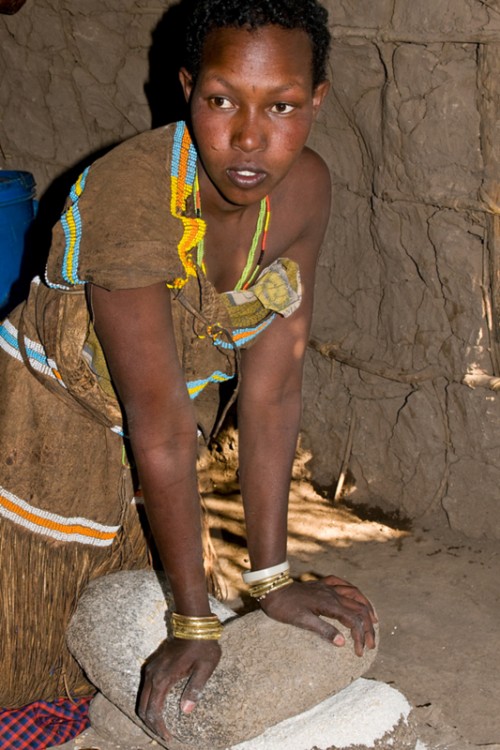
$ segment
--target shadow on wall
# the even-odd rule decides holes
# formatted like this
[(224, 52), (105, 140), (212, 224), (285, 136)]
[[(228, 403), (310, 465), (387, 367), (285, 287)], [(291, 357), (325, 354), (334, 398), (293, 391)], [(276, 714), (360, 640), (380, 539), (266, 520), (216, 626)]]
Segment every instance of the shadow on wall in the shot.
[(63, 210), (66, 198), (71, 188), (83, 170), (90, 164), (103, 155), (117, 144), (113, 143), (90, 154), (71, 167), (54, 180), (39, 199), (37, 213), (26, 234), (20, 273), (18, 278), (11, 287), (8, 300), (5, 306), (0, 309), (0, 318), (9, 313), (13, 308), (27, 297), (31, 280), (36, 276), (43, 278), (52, 236), (52, 228), (57, 222)]
[(27, 0), (0, 0), (0, 14), (12, 15), (18, 12), (22, 7)]
[(185, 118), (187, 114), (186, 105), (178, 77), (179, 68), (185, 63), (183, 43), (187, 22), (195, 0), (181, 0), (181, 2), (167, 10), (152, 33), (152, 43), (149, 53), (149, 78), (145, 85), (144, 90), (151, 112), (153, 128)]
[[(178, 71), (184, 60), (184, 52), (183, 43), (186, 25), (194, 0), (182, 0), (178, 4), (171, 6), (163, 15), (151, 34), (151, 44), (148, 55), (149, 65), (149, 76), (144, 86), (144, 91), (151, 113), (151, 127), (155, 128), (187, 117), (187, 109), (178, 77)], [(27, 234), (20, 276), (12, 287), (7, 306), (0, 311), (2, 315), (6, 314), (27, 296), (31, 279), (35, 276), (43, 276), (52, 236), (52, 227), (58, 222), (71, 187), (85, 168), (116, 146), (119, 142), (112, 142), (88, 155), (68, 169), (54, 180), (40, 197), (37, 214)]]

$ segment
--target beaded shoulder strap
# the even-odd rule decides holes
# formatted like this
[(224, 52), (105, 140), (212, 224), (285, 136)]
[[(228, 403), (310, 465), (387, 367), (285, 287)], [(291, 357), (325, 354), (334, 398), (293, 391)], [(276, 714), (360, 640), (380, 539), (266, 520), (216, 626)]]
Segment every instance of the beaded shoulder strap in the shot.
[[(257, 276), (260, 270), (266, 247), (271, 214), (271, 207), (269, 195), (261, 200), (258, 219), (256, 227), (245, 266), (241, 275), (235, 286), (236, 291), (244, 290), (248, 289)], [(195, 175), (194, 187), (196, 216), (201, 218), (201, 201), (198, 177), (197, 171)], [(197, 255), (197, 265), (206, 272), (204, 261), (204, 239), (202, 238), (198, 244)], [(261, 242), (260, 253), (255, 264), (256, 251), (259, 243), (259, 238)]]
[(172, 282), (167, 284), (170, 288), (181, 289), (187, 282), (190, 276), (196, 276), (196, 263), (192, 256), (195, 249), (204, 236), (206, 228), (205, 222), (199, 217), (192, 218), (186, 216), (186, 204), (193, 191), (196, 172), (197, 152), (191, 140), (186, 124), (182, 120), (176, 124), (173, 142), (171, 164), (171, 214), (182, 222), (184, 230), (183, 235), (178, 245), (178, 252), (185, 274), (184, 278), (178, 277)]

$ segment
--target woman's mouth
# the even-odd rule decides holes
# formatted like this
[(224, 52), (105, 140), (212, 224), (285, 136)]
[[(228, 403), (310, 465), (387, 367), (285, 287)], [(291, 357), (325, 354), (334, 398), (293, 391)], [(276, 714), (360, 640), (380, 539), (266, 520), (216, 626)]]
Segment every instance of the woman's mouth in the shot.
[(240, 188), (247, 189), (255, 188), (263, 182), (267, 176), (267, 173), (261, 170), (254, 169), (248, 168), (229, 168), (226, 172), (231, 182), (236, 186)]

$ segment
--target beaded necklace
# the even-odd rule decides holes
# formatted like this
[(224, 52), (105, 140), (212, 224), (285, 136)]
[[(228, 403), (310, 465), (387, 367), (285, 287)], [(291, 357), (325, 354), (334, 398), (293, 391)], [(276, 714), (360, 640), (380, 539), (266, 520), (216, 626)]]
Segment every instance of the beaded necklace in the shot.
[[(204, 259), (204, 238), (206, 230), (206, 224), (201, 217), (201, 204), (198, 177), (196, 166), (197, 160), (197, 153), (184, 122), (178, 122), (174, 134), (171, 165), (171, 213), (183, 223), (184, 231), (178, 246), (178, 252), (185, 274), (184, 278), (179, 277), (167, 284), (170, 288), (181, 289), (187, 282), (190, 276), (196, 276), (196, 265), (206, 274)], [(247, 289), (256, 277), (262, 263), (266, 247), (271, 214), (269, 195), (261, 201), (258, 219), (249, 254), (241, 276), (236, 285), (235, 290)], [(187, 201), (194, 189), (196, 218), (186, 216)], [(260, 238), (260, 251), (256, 264), (254, 264)], [(192, 256), (195, 247), (197, 251), (195, 262)]]
[[(255, 231), (245, 266), (241, 275), (234, 288), (236, 291), (247, 289), (255, 278), (261, 266), (266, 247), (271, 214), (269, 195), (261, 200), (258, 219)], [(196, 172), (195, 179), (195, 208), (197, 217), (201, 219), (201, 199), (198, 176), (198, 172)], [(197, 260), (198, 264), (205, 272), (204, 259), (204, 237), (198, 242), (197, 255)], [(259, 244), (260, 239), (260, 252), (252, 274), (251, 271), (254, 265), (257, 248)]]
[(184, 278), (179, 277), (167, 284), (170, 288), (181, 289), (187, 282), (190, 276), (196, 277), (196, 266), (192, 257), (192, 251), (202, 239), (206, 230), (206, 223), (199, 217), (193, 218), (185, 216), (187, 201), (192, 193), (196, 172), (197, 153), (193, 145), (187, 128), (184, 122), (180, 121), (176, 125), (173, 142), (171, 165), (171, 214), (182, 222), (184, 229), (181, 239), (178, 245), (178, 252), (185, 274)]

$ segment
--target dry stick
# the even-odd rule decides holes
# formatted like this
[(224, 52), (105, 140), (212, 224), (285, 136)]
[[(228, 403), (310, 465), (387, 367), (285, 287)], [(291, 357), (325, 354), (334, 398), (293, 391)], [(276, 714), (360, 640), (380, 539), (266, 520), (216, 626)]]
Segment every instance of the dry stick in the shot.
[(333, 343), (322, 343), (315, 339), (309, 340), (309, 346), (324, 356), (330, 359), (334, 359), (353, 368), (376, 375), (383, 378), (402, 383), (408, 384), (412, 384), (434, 379), (438, 377), (447, 377), (446, 373), (440, 368), (430, 366), (415, 372), (411, 372), (395, 369), (375, 360), (366, 361), (359, 359), (343, 350), (337, 345)]
[(489, 375), (480, 371), (474, 371), (466, 374), (461, 382), (471, 388), (480, 387), (487, 388), (496, 392), (500, 392), (500, 377), (497, 377)]
[[(491, 286), (488, 272), (489, 268), (488, 247), (488, 239), (484, 242), (483, 259), (483, 276), (481, 286), (481, 290), (483, 303), (484, 313), (487, 325), (490, 355), (494, 372), (496, 373), (500, 372), (500, 363), (499, 363), (496, 349), (494, 317)], [(494, 241), (494, 226), (492, 232), (493, 236), (490, 240)]]
[(498, 135), (498, 121), (500, 113), (499, 98), (500, 46), (483, 45), (478, 47), (478, 111), (480, 118), (480, 145), (483, 164), (483, 179), (479, 194), (480, 199), (487, 205), (492, 215), (487, 217), (483, 259), (482, 292), (489, 339), (488, 350), (491, 358), (493, 375), (500, 376), (500, 342), (498, 336), (498, 326), (500, 322), (500, 185), (498, 176), (500, 165), (500, 143)]
[(322, 343), (315, 339), (310, 339), (309, 346), (323, 356), (336, 361), (363, 372), (393, 381), (409, 385), (413, 385), (443, 377), (449, 381), (462, 384), (472, 388), (479, 387), (487, 388), (496, 392), (500, 392), (500, 378), (478, 370), (473, 370), (465, 374), (461, 379), (457, 380), (441, 368), (430, 366), (414, 372), (399, 370), (388, 366), (375, 360), (364, 361), (351, 355), (343, 350), (337, 345), (332, 343)]
[(333, 41), (348, 41), (359, 38), (365, 42), (402, 44), (406, 43), (427, 46), (434, 44), (498, 44), (500, 40), (500, 30), (482, 30), (447, 33), (427, 31), (423, 33), (407, 32), (400, 30), (341, 26), (336, 25), (331, 30)]
[(209, 593), (218, 599), (222, 601), (227, 598), (227, 589), (221, 571), (220, 563), (210, 532), (210, 511), (206, 502), (201, 494), (199, 494), (201, 514), (203, 553), (203, 558), (205, 577)]
[(498, 213), (498, 208), (494, 207), (490, 202), (485, 202), (481, 200), (477, 200), (459, 198), (447, 200), (440, 196), (434, 200), (432, 197), (421, 195), (411, 195), (391, 190), (384, 190), (381, 195), (381, 199), (386, 202), (393, 203), (405, 203), (420, 204), (434, 208), (458, 211), (470, 211), (494, 215)]
[(356, 413), (353, 408), (351, 415), (347, 440), (340, 472), (335, 491), (333, 499), (334, 502), (338, 502), (341, 496), (352, 451), (356, 419)]

